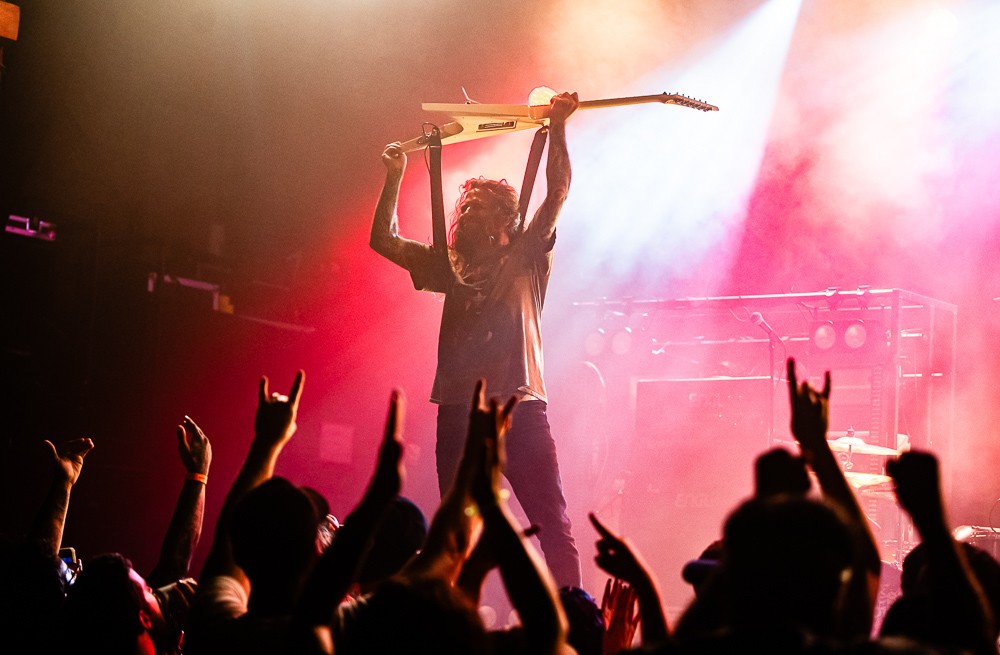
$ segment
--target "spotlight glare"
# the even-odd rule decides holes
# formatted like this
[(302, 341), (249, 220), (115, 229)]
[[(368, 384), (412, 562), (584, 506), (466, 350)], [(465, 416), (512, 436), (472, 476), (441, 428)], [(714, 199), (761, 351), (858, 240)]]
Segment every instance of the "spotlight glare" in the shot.
[[(578, 271), (599, 271), (614, 283), (628, 284), (629, 294), (656, 294), (665, 280), (684, 280), (695, 268), (708, 263), (713, 272), (699, 284), (706, 291), (724, 283), (743, 236), (743, 224), (764, 153), (788, 52), (798, 17), (800, 1), (765, 2), (716, 40), (704, 44), (683, 61), (667, 61), (648, 75), (609, 95), (640, 95), (659, 88), (681, 89), (720, 106), (721, 111), (708, 114), (686, 109), (649, 106), (602, 112), (589, 112), (579, 117), (574, 138), (580, 149), (574, 152), (574, 188), (564, 209), (582, 230), (565, 235)], [(608, 216), (631, 216), (627, 229)], [(582, 287), (578, 292), (585, 297), (593, 291)]]
[(632, 346), (632, 332), (631, 328), (627, 327), (614, 334), (611, 344), (611, 349), (614, 354), (619, 356), (628, 354), (631, 350)]
[(813, 344), (819, 349), (824, 351), (829, 350), (834, 346), (836, 339), (836, 333), (832, 324), (828, 323), (819, 324), (814, 330), (813, 335)]
[(954, 37), (959, 32), (960, 26), (959, 20), (953, 12), (943, 7), (939, 7), (928, 14), (925, 20), (925, 26), (929, 35), (935, 37), (943, 39)]
[(545, 106), (550, 104), (552, 98), (558, 93), (549, 87), (541, 86), (532, 90), (528, 98), (528, 106)]
[(862, 347), (866, 343), (867, 337), (867, 332), (862, 322), (856, 322), (848, 326), (844, 333), (844, 340), (846, 345), (850, 348), (856, 350)]
[(595, 357), (603, 353), (605, 348), (606, 334), (604, 328), (599, 328), (586, 335), (583, 346), (586, 354), (591, 357)]

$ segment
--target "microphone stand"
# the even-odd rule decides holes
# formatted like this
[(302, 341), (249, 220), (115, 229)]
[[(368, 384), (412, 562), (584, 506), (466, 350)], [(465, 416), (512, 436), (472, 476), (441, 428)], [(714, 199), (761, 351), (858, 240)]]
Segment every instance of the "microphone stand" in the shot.
[(776, 388), (778, 380), (775, 375), (776, 345), (776, 336), (768, 331), (769, 374), (770, 378), (769, 399), (768, 432), (768, 448), (770, 448), (775, 440), (774, 427), (775, 429), (775, 410)]
[(778, 335), (768, 323), (760, 312), (754, 312), (750, 314), (749, 320), (754, 324), (761, 328), (768, 336), (769, 352), (769, 376), (770, 380), (769, 399), (770, 406), (768, 418), (768, 447), (770, 447), (774, 441), (775, 437), (774, 433), (775, 425), (775, 402), (776, 392), (775, 390), (778, 379), (775, 375), (776, 346), (780, 344), (784, 350), (784, 345)]

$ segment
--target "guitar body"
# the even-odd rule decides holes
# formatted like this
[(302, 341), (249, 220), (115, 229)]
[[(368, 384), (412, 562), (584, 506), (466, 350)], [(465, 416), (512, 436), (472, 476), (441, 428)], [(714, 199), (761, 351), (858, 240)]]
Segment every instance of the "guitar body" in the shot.
[[(427, 111), (441, 112), (450, 115), (453, 121), (440, 127), (443, 145), (494, 136), (548, 125), (550, 105), (531, 106), (527, 105), (464, 103), (423, 103), (422, 108)], [(679, 94), (663, 94), (585, 101), (580, 102), (579, 109), (591, 109), (651, 103), (671, 104), (703, 111), (719, 111), (717, 106)], [(401, 143), (404, 153), (422, 149), (427, 145), (427, 138), (423, 136)]]

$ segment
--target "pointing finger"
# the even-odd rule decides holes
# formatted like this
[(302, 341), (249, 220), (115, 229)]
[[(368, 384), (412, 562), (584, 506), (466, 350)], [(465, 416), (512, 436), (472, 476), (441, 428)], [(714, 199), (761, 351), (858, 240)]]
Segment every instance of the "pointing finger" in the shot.
[(604, 538), (617, 540), (617, 538), (597, 517), (593, 512), (588, 513), (588, 517), (597, 532)]

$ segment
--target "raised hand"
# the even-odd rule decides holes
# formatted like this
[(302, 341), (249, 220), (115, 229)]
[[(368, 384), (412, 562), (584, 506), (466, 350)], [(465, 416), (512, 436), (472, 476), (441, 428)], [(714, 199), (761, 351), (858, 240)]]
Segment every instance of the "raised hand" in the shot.
[(629, 648), (632, 644), (640, 619), (637, 606), (637, 598), (635, 590), (625, 582), (616, 578), (607, 580), (601, 604), (601, 610), (604, 618), (606, 629), (604, 644), (604, 653), (615, 653)]
[(575, 112), (579, 105), (579, 98), (577, 93), (572, 93), (564, 92), (555, 96), (550, 100), (551, 108), (549, 114), (550, 124), (561, 124), (565, 123), (569, 116)]
[(597, 555), (595, 559), (598, 566), (607, 573), (632, 585), (636, 585), (640, 578), (647, 575), (648, 568), (641, 558), (632, 548), (630, 543), (607, 528), (593, 513), (589, 513), (588, 517), (600, 537), (596, 543)]
[(305, 377), (304, 371), (298, 370), (288, 396), (275, 392), (269, 394), (268, 379), (265, 375), (260, 380), (258, 404), (255, 420), (255, 440), (266, 446), (282, 446), (290, 439), (297, 429), (296, 419), (299, 400)]
[[(424, 549), (406, 569), (406, 575), (439, 577), (454, 583), (475, 542), (475, 536), (483, 524), (483, 518), (488, 513), (494, 517), (504, 514), (504, 507), (500, 500), (500, 482), (505, 456), (502, 439), (510, 423), (510, 414), (516, 402), (513, 398), (501, 409), (496, 400), (485, 403), (485, 380), (477, 380), (475, 387), (466, 442), (455, 478), (430, 523)], [(474, 511), (473, 501), (478, 506), (479, 512)]]
[(881, 566), (879, 551), (864, 513), (826, 439), (831, 385), (830, 372), (826, 372), (822, 391), (815, 390), (806, 382), (798, 384), (794, 358), (787, 361), (791, 411), (791, 428), (793, 435), (802, 448), (804, 458), (815, 473), (824, 497), (840, 506), (860, 537), (852, 565), (853, 573), (845, 593), (845, 610), (839, 630), (844, 637), (853, 638), (868, 634), (871, 629), (872, 611), (877, 593)]
[(368, 493), (378, 499), (388, 501), (398, 495), (401, 490), (405, 475), (402, 457), (403, 453), (402, 436), (405, 412), (405, 398), (401, 390), (395, 389), (391, 393), (388, 415), (386, 421), (383, 439), (379, 452), (375, 470)]
[(500, 485), (506, 458), (504, 438), (511, 422), (511, 415), (518, 400), (514, 395), (501, 407), (496, 397), (485, 401), (485, 380), (479, 380), (476, 384), (471, 412), (466, 453), (478, 466), (473, 465), (470, 490), (474, 499), (481, 509), (485, 507), (498, 504), (500, 497)]
[(401, 173), (405, 171), (407, 164), (407, 156), (401, 148), (399, 142), (395, 142), (387, 145), (382, 154), (382, 159), (383, 163), (389, 172)]
[[(490, 531), (491, 527), (487, 524), (483, 533), (466, 560), (462, 565), (461, 571), (456, 584), (477, 607), (479, 603), (483, 584), (487, 575), (499, 565), (500, 553), (497, 552), (497, 545)], [(521, 532), (521, 537), (527, 539), (539, 533), (540, 527), (533, 524)]]
[(185, 416), (182, 422), (176, 429), (179, 456), (187, 472), (186, 481), (177, 500), (171, 520), (164, 535), (158, 560), (147, 579), (151, 586), (162, 587), (188, 574), (192, 558), (201, 537), (207, 480), (212, 458), (212, 445), (201, 429), (189, 416)]
[(789, 358), (787, 364), (787, 373), (791, 404), (791, 428), (793, 435), (805, 451), (812, 452), (818, 447), (826, 447), (826, 435), (828, 424), (828, 414), (831, 383), (829, 370), (825, 375), (825, 383), (822, 391), (814, 390), (807, 381), (798, 385), (794, 358)]
[(211, 443), (197, 424), (190, 417), (185, 416), (183, 421), (176, 429), (176, 433), (180, 458), (188, 473), (207, 475), (210, 468), (212, 457)]
[[(600, 568), (616, 578), (614, 584), (609, 580), (605, 592), (605, 599), (602, 603), (607, 629), (604, 652), (613, 653), (629, 647), (640, 619), (643, 623), (643, 638), (647, 645), (666, 641), (670, 635), (662, 606), (658, 584), (653, 573), (640, 555), (627, 540), (612, 532), (591, 512), (588, 517), (600, 536), (596, 543), (597, 555), (595, 560)], [(635, 616), (634, 601), (638, 601), (638, 616)], [(631, 594), (622, 600), (623, 588)]]
[(896, 483), (896, 495), (900, 504), (910, 515), (921, 537), (925, 563), (919, 584), (922, 601), (927, 604), (926, 618), (920, 629), (945, 639), (936, 644), (957, 652), (996, 653), (997, 624), (990, 608), (989, 596), (969, 565), (964, 549), (952, 537), (945, 516), (944, 504), (941, 496), (939, 465), (936, 457), (928, 452), (910, 451), (904, 453), (896, 460), (887, 462), (887, 471)]
[(66, 442), (58, 450), (53, 443), (47, 440), (45, 441), (51, 452), (51, 460), (56, 478), (60, 481), (70, 485), (76, 484), (82, 470), (84, 459), (94, 446), (93, 441), (87, 437)]
[(30, 532), (30, 537), (46, 545), (49, 553), (53, 556), (57, 555), (61, 542), (72, 488), (77, 481), (82, 470), (84, 459), (94, 446), (93, 441), (87, 437), (66, 442), (59, 449), (50, 441), (44, 441), (50, 451), (54, 475), (46, 498), (39, 510)]
[(944, 520), (944, 510), (940, 491), (939, 470), (938, 462), (935, 456), (927, 452), (911, 451), (903, 453), (897, 460), (889, 460), (886, 466), (887, 472), (894, 480), (896, 487), (896, 495), (901, 505), (911, 516), (919, 530), (930, 522), (938, 523)]

